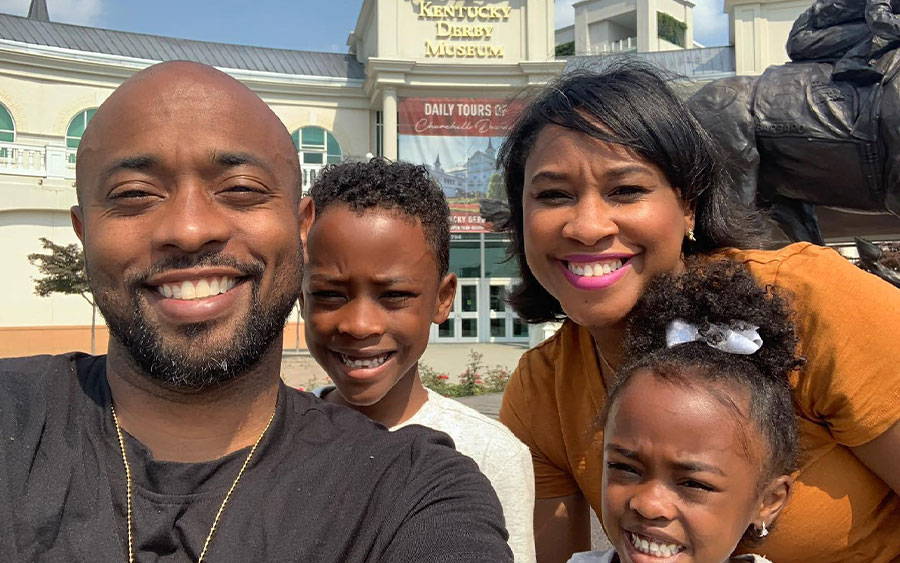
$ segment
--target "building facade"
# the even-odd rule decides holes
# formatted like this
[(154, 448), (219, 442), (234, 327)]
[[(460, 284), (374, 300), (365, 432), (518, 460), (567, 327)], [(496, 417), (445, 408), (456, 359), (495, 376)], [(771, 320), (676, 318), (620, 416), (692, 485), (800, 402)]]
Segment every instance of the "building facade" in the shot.
[(574, 55), (593, 55), (634, 52), (647, 53), (701, 47), (695, 44), (693, 37), (693, 3), (687, 0), (581, 0), (573, 4), (574, 24), (555, 30), (555, 41), (557, 45), (573, 42)]
[[(544, 85), (567, 68), (604, 64), (599, 54), (556, 59), (553, 48), (561, 39), (582, 45), (582, 52), (631, 51), (698, 84), (732, 74), (758, 74), (768, 65), (785, 61), (784, 44), (793, 19), (806, 8), (807, 1), (727, 0), (733, 45), (698, 49), (693, 40), (692, 4), (686, 0), (583, 0), (574, 4), (576, 25), (555, 32), (553, 0), (363, 0), (345, 53), (320, 53), (203, 42), (48, 22), (46, 2), (33, 0), (29, 18), (0, 14), (0, 241), (0, 257), (9, 270), (0, 280), (0, 357), (90, 349), (92, 308), (81, 295), (35, 296), (36, 269), (27, 257), (42, 250), (42, 237), (59, 244), (77, 244), (68, 211), (75, 203), (75, 155), (82, 133), (98, 107), (118, 85), (137, 71), (163, 60), (190, 60), (215, 66), (249, 86), (268, 104), (292, 134), (307, 190), (325, 164), (377, 155), (424, 164), (441, 184), (451, 206), (453, 228), (449, 266), (461, 279), (453, 312), (446, 323), (431, 328), (433, 342), (528, 341), (529, 328), (504, 304), (503, 296), (516, 277), (515, 265), (506, 261), (507, 236), (491, 232), (478, 213), (478, 199), (504, 196), (494, 159), (521, 92)], [(285, 348), (302, 347), (302, 319), (295, 315), (286, 326)], [(107, 336), (102, 319), (98, 319), (97, 353), (105, 351)], [(893, 238), (900, 229), (886, 222), (880, 238)]]
[[(45, 2), (33, 2), (31, 18), (0, 14), (0, 241), (0, 256), (10, 268), (0, 283), (4, 298), (0, 313), (0, 357), (90, 349), (91, 306), (80, 295), (35, 296), (36, 270), (27, 255), (42, 252), (41, 237), (62, 245), (76, 243), (68, 210), (75, 204), (75, 155), (80, 137), (97, 108), (119, 84), (141, 69), (163, 60), (192, 60), (217, 67), (246, 84), (264, 99), (293, 135), (307, 190), (324, 164), (379, 155), (397, 160), (400, 136), (409, 150), (404, 158), (428, 165), (441, 181), (455, 208), (451, 267), (460, 277), (460, 286), (452, 318), (432, 331), (434, 341), (496, 341), (527, 340), (528, 330), (503, 303), (502, 296), (515, 277), (514, 268), (503, 261), (507, 238), (490, 232), (473, 211), (473, 201), (486, 195), (501, 130), (484, 137), (474, 114), (486, 107), (499, 114), (506, 99), (528, 87), (540, 86), (562, 71), (564, 63), (553, 60), (553, 0), (517, 0), (449, 3), (420, 0), (364, 0), (346, 53), (317, 53), (193, 41), (49, 22)], [(433, 100), (462, 109), (476, 129), (454, 138), (463, 142), (444, 148), (431, 142), (444, 136), (398, 135), (398, 107), (403, 104), (436, 106)], [(285, 347), (303, 346), (300, 319), (292, 318), (287, 327)], [(97, 333), (97, 353), (105, 350), (107, 336), (101, 317)], [(417, 158), (419, 151), (436, 148), (427, 158)]]

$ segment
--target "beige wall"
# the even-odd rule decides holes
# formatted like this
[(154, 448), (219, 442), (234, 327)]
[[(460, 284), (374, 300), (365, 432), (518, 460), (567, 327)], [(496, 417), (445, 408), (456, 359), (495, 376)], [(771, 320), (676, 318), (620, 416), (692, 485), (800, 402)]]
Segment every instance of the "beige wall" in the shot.
[[(4, 327), (0, 327), (0, 358), (15, 357), (44, 354), (59, 354), (74, 351), (91, 352), (91, 336), (90, 325), (75, 326)], [(285, 326), (283, 341), (283, 350), (296, 349), (298, 327), (295, 313)], [(108, 330), (101, 320), (96, 328), (95, 354), (103, 354), (107, 352), (109, 335)], [(299, 324), (300, 348), (306, 348), (303, 322)]]
[[(370, 58), (413, 61), (425, 63), (452, 64), (474, 63), (503, 65), (523, 61), (545, 61), (553, 59), (553, 0), (496, 0), (455, 2), (420, 0), (365, 0), (355, 31), (357, 43), (355, 48), (360, 61), (365, 62)], [(482, 10), (473, 17), (446, 14), (439, 11), (454, 6)], [(447, 48), (454, 54), (445, 55)]]
[(746, 2), (732, 0), (725, 3), (725, 11), (729, 13), (731, 25), (730, 33), (735, 49), (735, 57), (736, 71), (738, 75), (759, 75), (770, 65), (782, 64), (788, 60), (785, 46), (791, 27), (798, 16), (812, 4), (809, 0)]
[[(435, 59), (448, 62), (453, 61), (459, 62), (468, 59), (474, 59), (481, 64), (502, 64), (528, 58), (522, 30), (525, 25), (525, 0), (514, 0), (498, 2), (487, 2), (481, 7), (508, 10), (508, 16), (495, 19), (458, 19), (430, 18), (424, 15), (422, 9), (428, 3), (422, 2), (416, 4), (410, 1), (397, 2), (397, 29), (407, 31), (393, 35), (397, 43), (388, 41), (387, 50), (378, 52), (380, 57), (391, 56), (419, 61), (436, 62)], [(429, 45), (444, 45), (454, 48), (476, 46), (502, 50), (502, 56), (474, 57), (440, 57), (428, 56), (427, 50)], [(451, 30), (470, 31), (475, 33), (486, 32), (491, 34), (482, 38), (461, 38), (447, 37), (446, 33)], [(479, 7), (472, 3), (471, 7)]]
[[(46, 297), (40, 297), (34, 294), (34, 279), (40, 276), (38, 270), (28, 262), (27, 257), (30, 253), (44, 252), (38, 238), (45, 237), (58, 244), (76, 243), (77, 239), (72, 229), (68, 212), (45, 210), (13, 210), (0, 212), (0, 263), (4, 264), (4, 275), (0, 277), (0, 295), (4, 295), (0, 313), (0, 327), (21, 326), (66, 325), (90, 324), (91, 308), (82, 297), (56, 294)], [(8, 190), (11, 186), (0, 183), (0, 190)]]
[[(51, 67), (28, 67), (0, 62), (0, 101), (10, 112), (17, 128), (16, 143), (46, 143), (63, 144), (67, 128), (72, 118), (84, 110), (98, 107), (122, 81), (145, 65), (122, 68), (110, 63), (110, 74), (105, 75), (94, 66), (91, 72), (80, 73), (75, 71), (63, 72)], [(289, 79), (261, 79), (248, 72), (235, 74), (268, 103), (290, 131), (306, 125), (316, 124), (333, 132), (341, 144), (345, 154), (364, 155), (371, 150), (369, 139), (369, 104), (362, 90), (361, 82), (350, 86), (311, 81), (292, 84)], [(0, 61), (4, 54), (0, 47)]]
[(53, 141), (63, 143), (67, 128), (72, 119), (84, 110), (98, 107), (116, 87), (118, 83), (99, 83), (92, 81), (68, 80), (61, 81), (44, 79), (44, 77), (19, 74), (6, 69), (0, 69), (0, 99), (13, 115), (17, 131), (17, 142), (25, 142), (33, 140)]
[(365, 109), (341, 108), (333, 101), (327, 104), (315, 105), (308, 102), (289, 105), (283, 103), (269, 104), (290, 132), (306, 126), (313, 125), (324, 128), (334, 134), (341, 146), (344, 157), (362, 158), (367, 152), (375, 152), (370, 140), (370, 111)]
[(555, 44), (558, 45), (576, 41), (575, 40), (575, 32), (574, 25), (571, 25), (555, 30)]

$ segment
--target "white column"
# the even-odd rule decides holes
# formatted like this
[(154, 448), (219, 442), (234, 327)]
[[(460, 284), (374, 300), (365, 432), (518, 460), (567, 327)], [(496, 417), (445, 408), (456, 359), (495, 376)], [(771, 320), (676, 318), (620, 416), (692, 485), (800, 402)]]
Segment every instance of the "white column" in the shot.
[(736, 75), (756, 75), (761, 74), (765, 67), (763, 63), (763, 46), (761, 41), (763, 20), (761, 16), (761, 4), (740, 5), (734, 9), (732, 19), (733, 23)]
[(690, 49), (694, 48), (693, 41), (694, 43), (694, 33), (693, 8), (688, 5), (684, 5), (684, 18), (683, 20), (686, 25), (685, 36), (685, 42), (684, 49)]
[(383, 104), (382, 108), (383, 124), (383, 156), (391, 160), (397, 160), (397, 145), (398, 141), (397, 134), (398, 123), (397, 114), (398, 109), (397, 94), (396, 90), (392, 88), (386, 88), (383, 92)]
[(66, 145), (61, 145), (49, 144), (45, 146), (45, 169), (47, 177), (63, 178), (67, 176)]

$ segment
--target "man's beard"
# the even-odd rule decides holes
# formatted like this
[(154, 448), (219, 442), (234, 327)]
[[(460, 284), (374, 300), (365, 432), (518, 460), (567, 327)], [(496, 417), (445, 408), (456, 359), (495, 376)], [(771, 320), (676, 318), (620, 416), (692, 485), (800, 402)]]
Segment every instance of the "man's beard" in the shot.
[[(287, 276), (276, 276), (272, 284), (275, 292), (272, 303), (266, 306), (261, 302), (259, 293), (264, 267), (260, 262), (244, 262), (216, 253), (179, 257), (156, 264), (147, 272), (129, 276), (125, 280), (127, 304), (123, 307), (106, 292), (94, 290), (96, 304), (105, 318), (111, 334), (126, 350), (135, 366), (151, 378), (171, 388), (186, 390), (199, 390), (237, 378), (254, 368), (280, 334), (299, 297), (302, 265), (302, 248), (295, 268), (286, 267)], [(223, 334), (219, 343), (208, 342), (206, 338), (219, 324), (215, 322), (191, 323), (178, 328), (181, 338), (165, 337), (145, 316), (146, 299), (141, 293), (145, 280), (152, 275), (175, 269), (184, 269), (199, 266), (226, 266), (235, 268), (247, 277), (243, 282), (251, 285), (250, 305), (244, 317), (237, 320), (231, 336)]]

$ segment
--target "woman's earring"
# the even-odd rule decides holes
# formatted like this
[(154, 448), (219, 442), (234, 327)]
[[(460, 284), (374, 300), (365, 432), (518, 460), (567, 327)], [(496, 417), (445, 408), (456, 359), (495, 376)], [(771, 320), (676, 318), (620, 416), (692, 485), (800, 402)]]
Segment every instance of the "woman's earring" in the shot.
[(692, 242), (696, 242), (696, 240), (693, 229), (688, 228), (686, 235), (687, 239)]
[(762, 538), (766, 537), (769, 534), (765, 521), (763, 521), (759, 533), (759, 537)]

